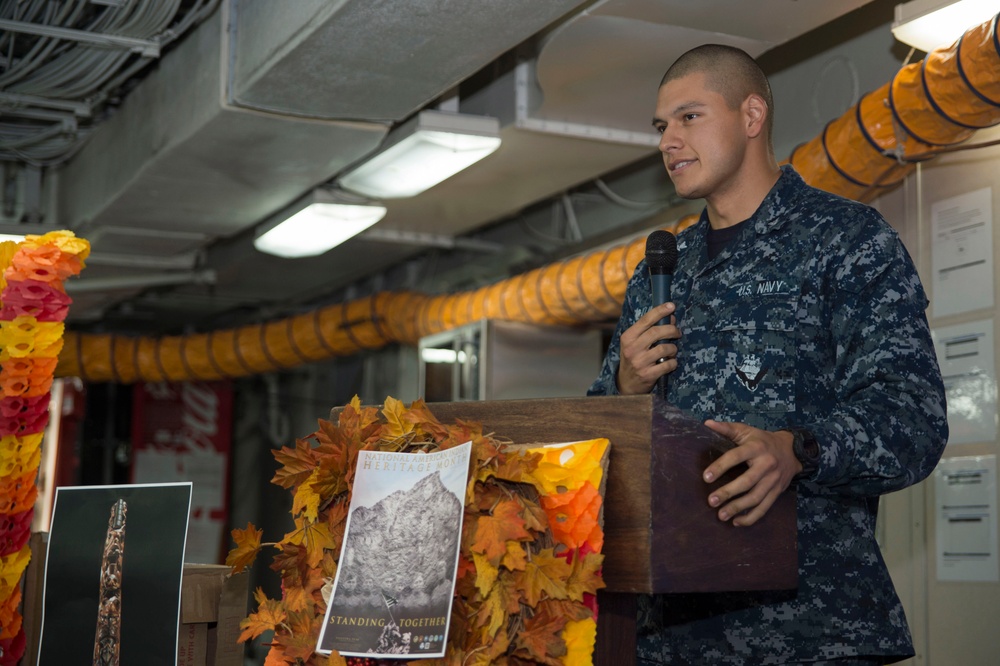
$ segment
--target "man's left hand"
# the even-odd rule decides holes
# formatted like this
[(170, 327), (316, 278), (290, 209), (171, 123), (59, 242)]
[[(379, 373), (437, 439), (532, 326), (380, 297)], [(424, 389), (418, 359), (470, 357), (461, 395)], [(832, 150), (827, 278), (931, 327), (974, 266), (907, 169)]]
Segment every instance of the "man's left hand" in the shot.
[(703, 477), (706, 482), (712, 482), (737, 465), (746, 463), (749, 469), (732, 481), (711, 493), (709, 497), (709, 504), (718, 509), (718, 519), (725, 521), (732, 519), (734, 526), (749, 526), (761, 519), (802, 468), (792, 449), (792, 433), (785, 431), (766, 431), (738, 422), (720, 422), (709, 420), (704, 424), (715, 432), (738, 444), (705, 469)]

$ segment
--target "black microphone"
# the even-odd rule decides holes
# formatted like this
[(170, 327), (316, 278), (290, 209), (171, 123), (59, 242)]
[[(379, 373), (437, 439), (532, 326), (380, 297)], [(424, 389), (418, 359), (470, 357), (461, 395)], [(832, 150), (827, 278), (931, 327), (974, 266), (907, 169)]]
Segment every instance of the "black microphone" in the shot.
[[(678, 255), (676, 237), (672, 234), (664, 230), (656, 230), (649, 234), (646, 242), (645, 257), (650, 276), (652, 297), (651, 307), (655, 307), (669, 301), (672, 276), (676, 266)], [(667, 378), (665, 374), (657, 380), (654, 390), (657, 395), (666, 402), (667, 395)], [(669, 317), (663, 317), (657, 324), (664, 325), (669, 324)]]
[[(647, 238), (645, 250), (645, 257), (651, 280), (652, 302), (650, 306), (655, 307), (669, 301), (672, 276), (676, 267), (678, 256), (676, 237), (668, 231), (662, 230), (655, 230)], [(665, 317), (659, 321), (659, 325), (669, 324), (669, 319)]]

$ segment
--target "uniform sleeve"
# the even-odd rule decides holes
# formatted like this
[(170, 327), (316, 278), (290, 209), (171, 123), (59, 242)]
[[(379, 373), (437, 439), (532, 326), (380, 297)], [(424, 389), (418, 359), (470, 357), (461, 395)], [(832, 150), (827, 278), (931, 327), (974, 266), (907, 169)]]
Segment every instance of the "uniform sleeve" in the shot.
[(615, 329), (607, 351), (598, 377), (587, 392), (587, 396), (620, 395), (617, 385), (617, 373), (620, 361), (620, 342), (621, 334), (649, 309), (648, 297), (643, 300), (642, 295), (650, 293), (650, 288), (647, 268), (644, 259), (638, 265), (626, 288), (626, 292), (621, 315)]
[(869, 496), (900, 490), (923, 479), (933, 471), (945, 447), (948, 432), (943, 384), (925, 313), (928, 302), (913, 264), (894, 231), (878, 217), (874, 232), (862, 235), (843, 262), (834, 267), (830, 284), (832, 299), (832, 337), (836, 345), (835, 407), (826, 421), (807, 425), (821, 446), (820, 466), (810, 480), (845, 494)]

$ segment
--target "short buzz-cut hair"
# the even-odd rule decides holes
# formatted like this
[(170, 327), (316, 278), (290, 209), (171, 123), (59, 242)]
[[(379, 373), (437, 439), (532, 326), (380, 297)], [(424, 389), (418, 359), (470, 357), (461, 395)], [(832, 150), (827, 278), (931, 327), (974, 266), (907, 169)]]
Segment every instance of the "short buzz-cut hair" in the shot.
[(679, 57), (665, 73), (660, 83), (660, 87), (671, 81), (696, 73), (706, 73), (708, 87), (723, 96), (730, 108), (737, 109), (750, 94), (757, 94), (766, 102), (767, 112), (765, 125), (769, 143), (773, 135), (774, 104), (770, 86), (766, 76), (756, 61), (742, 49), (730, 46), (717, 44), (706, 44), (691, 49)]

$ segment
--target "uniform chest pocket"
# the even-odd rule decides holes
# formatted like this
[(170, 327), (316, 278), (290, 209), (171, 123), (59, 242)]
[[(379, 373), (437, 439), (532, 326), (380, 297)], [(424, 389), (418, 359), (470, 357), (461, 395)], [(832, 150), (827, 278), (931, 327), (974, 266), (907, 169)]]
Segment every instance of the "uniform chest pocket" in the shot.
[(797, 297), (782, 296), (743, 302), (737, 312), (730, 313), (720, 321), (716, 331), (718, 346), (716, 355), (717, 369), (717, 411), (753, 424), (753, 415), (793, 412), (796, 408), (796, 361), (798, 346), (796, 319)]

